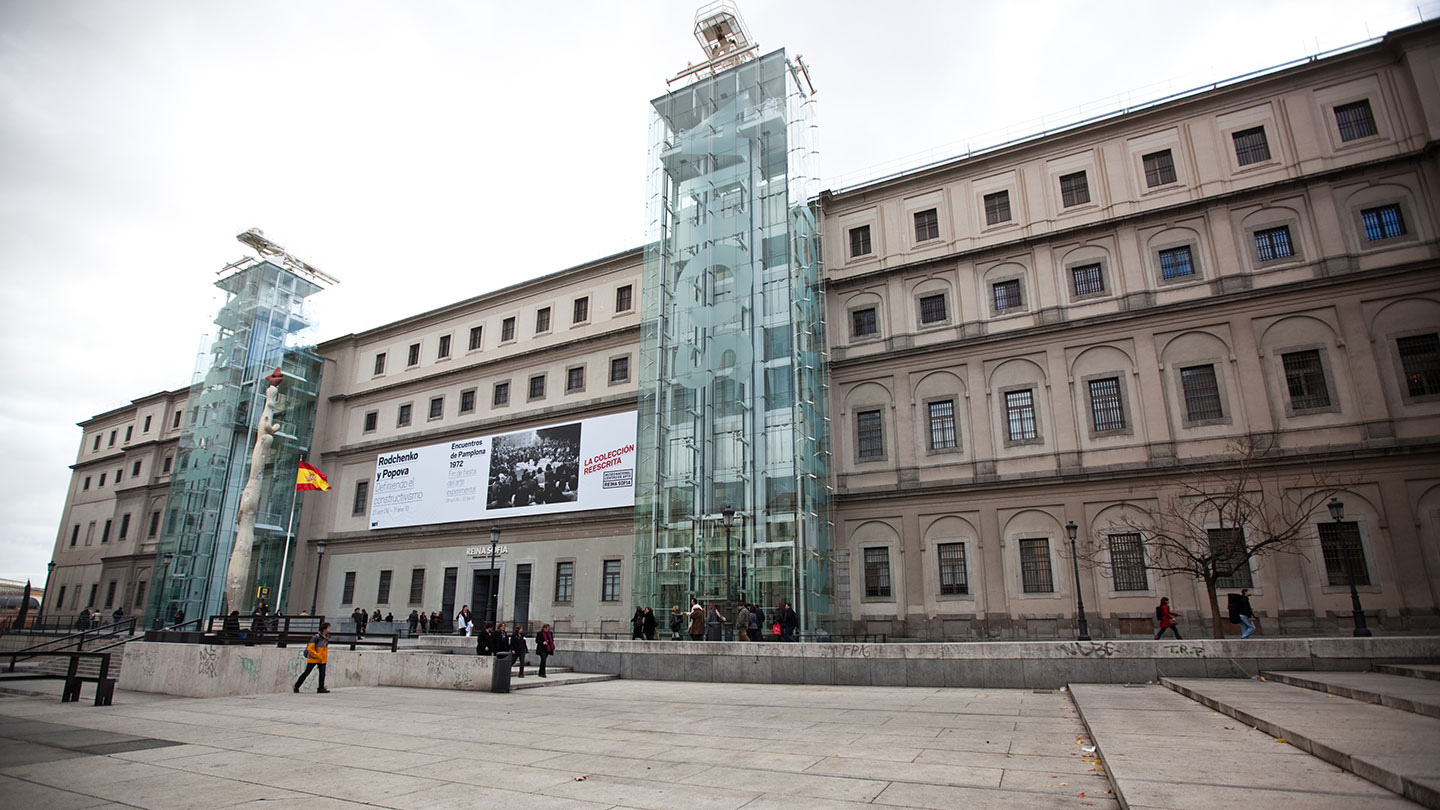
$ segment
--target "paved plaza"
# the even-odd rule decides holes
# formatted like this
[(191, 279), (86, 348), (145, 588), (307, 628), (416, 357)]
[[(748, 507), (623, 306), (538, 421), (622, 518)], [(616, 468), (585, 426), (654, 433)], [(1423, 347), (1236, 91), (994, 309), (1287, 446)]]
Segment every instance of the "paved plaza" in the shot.
[(989, 808), (1118, 808), (1068, 693), (1046, 691), (719, 684), (620, 680), (501, 694), (387, 687), (337, 689), (328, 695), (282, 694), (203, 699), (121, 692), (111, 707), (58, 702), (58, 686), (38, 697), (0, 696), (0, 795), (11, 808), (147, 808), (169, 810), (212, 808), (437, 810), (448, 808), (715, 810), (850, 810), (867, 807), (985, 810)]

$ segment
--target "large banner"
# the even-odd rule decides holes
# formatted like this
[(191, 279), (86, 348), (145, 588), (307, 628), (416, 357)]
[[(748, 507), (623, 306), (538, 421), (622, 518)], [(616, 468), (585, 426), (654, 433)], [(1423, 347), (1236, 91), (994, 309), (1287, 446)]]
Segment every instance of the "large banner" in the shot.
[(634, 505), (636, 411), (549, 426), (450, 442), (378, 455), (370, 509), (370, 529), (379, 529), (521, 515), (567, 512)]

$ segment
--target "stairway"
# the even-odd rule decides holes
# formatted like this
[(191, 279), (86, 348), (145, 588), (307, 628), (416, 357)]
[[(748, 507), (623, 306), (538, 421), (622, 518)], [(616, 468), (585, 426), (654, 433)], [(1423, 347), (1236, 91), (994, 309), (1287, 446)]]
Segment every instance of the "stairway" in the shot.
[[(23, 669), (33, 673), (40, 673), (62, 678), (68, 673), (69, 658), (55, 656), (40, 656), (17, 664), (17, 671)], [(125, 648), (123, 645), (107, 650), (111, 655), (108, 676), (118, 680), (123, 662)], [(76, 672), (83, 677), (97, 677), (101, 661), (94, 658), (81, 658)]]

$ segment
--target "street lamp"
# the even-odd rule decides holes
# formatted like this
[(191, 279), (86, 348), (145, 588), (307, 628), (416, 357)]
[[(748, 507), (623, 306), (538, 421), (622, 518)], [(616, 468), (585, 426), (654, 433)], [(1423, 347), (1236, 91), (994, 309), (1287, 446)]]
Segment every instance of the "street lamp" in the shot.
[(1341, 527), (1344, 515), (1344, 503), (1333, 497), (1326, 505), (1335, 524), (1335, 534), (1337, 545), (1343, 558), (1352, 602), (1352, 614), (1354, 627), (1353, 637), (1369, 637), (1373, 634), (1367, 627), (1364, 612), (1358, 595), (1349, 544), (1345, 542)]
[(310, 611), (312, 617), (317, 615), (318, 589), (318, 585), (321, 577), (323, 560), (327, 543), (324, 539), (316, 541), (317, 559), (317, 566), (312, 593), (312, 603)]
[(1076, 540), (1078, 533), (1078, 527), (1072, 520), (1064, 526), (1072, 548), (1072, 562), (1074, 569), (1077, 605), (1078, 640), (1085, 641), (1091, 640), (1088, 630), (1088, 624), (1084, 608), (1078, 564), (1078, 555), (1076, 545)]
[(45, 585), (45, 589), (42, 595), (41, 604), (36, 616), (33, 627), (41, 625), (45, 603), (48, 599), (50, 593), (51, 581), (56, 564), (53, 558), (47, 565), (47, 576)]
[[(731, 532), (735, 511), (731, 505), (727, 504), (721, 510), (722, 519), (725, 530), (726, 540), (725, 579), (725, 607), (724, 616), (726, 620), (731, 616), (733, 607), (732, 603), (733, 595), (731, 561), (732, 555)], [(724, 626), (722, 622), (722, 632)]]
[(490, 554), (490, 569), (492, 573), (491, 586), (492, 593), (490, 603), (487, 607), (487, 621), (494, 622), (498, 621), (499, 610), (498, 605), (500, 589), (498, 576), (494, 575), (496, 564), (496, 555), (501, 534), (501, 529), (493, 524), (489, 531), (492, 543)]

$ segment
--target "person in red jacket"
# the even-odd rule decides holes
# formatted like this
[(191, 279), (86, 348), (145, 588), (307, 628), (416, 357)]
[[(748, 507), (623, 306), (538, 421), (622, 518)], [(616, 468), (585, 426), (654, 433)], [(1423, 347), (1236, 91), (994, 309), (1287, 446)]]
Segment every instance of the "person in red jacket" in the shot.
[(1171, 631), (1176, 639), (1182, 639), (1178, 630), (1177, 621), (1180, 615), (1170, 608), (1168, 597), (1162, 597), (1160, 604), (1156, 607), (1156, 617), (1159, 621), (1159, 628), (1154, 636), (1157, 641), (1167, 629)]
[(319, 671), (317, 693), (322, 694), (329, 692), (325, 687), (326, 666), (328, 659), (328, 639), (331, 626), (329, 622), (323, 622), (320, 626), (318, 633), (312, 637), (305, 650), (306, 668), (294, 685), (293, 690), (297, 694), (312, 670), (318, 667)]

